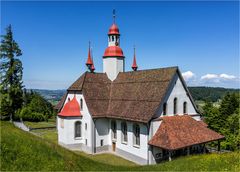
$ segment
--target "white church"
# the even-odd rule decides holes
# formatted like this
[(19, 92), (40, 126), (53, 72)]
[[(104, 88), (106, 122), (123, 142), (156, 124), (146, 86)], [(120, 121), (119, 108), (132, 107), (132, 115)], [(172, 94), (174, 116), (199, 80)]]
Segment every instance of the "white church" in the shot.
[(102, 58), (103, 62), (103, 73), (98, 73), (94, 72), (95, 68), (89, 47), (88, 58), (86, 64), (89, 70), (81, 75), (69, 88), (57, 106), (59, 112), (57, 118), (58, 143), (63, 146), (69, 149), (83, 151), (90, 154), (103, 153), (112, 153), (139, 164), (154, 164), (166, 160), (170, 160), (178, 156), (207, 152), (206, 143), (223, 139), (223, 136), (209, 129), (205, 123), (201, 121), (201, 116), (198, 111), (184, 80), (178, 67), (173, 67), (143, 70), (139, 70), (136, 61), (135, 51), (134, 51), (132, 71), (125, 71), (125, 57), (120, 46), (120, 35), (119, 28), (114, 21), (108, 32), (108, 45)]

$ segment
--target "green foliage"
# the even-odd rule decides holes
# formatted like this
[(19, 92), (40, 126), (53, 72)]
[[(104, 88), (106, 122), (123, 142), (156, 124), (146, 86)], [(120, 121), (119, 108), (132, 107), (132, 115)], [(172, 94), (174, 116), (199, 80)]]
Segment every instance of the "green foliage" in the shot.
[[(1, 165), (0, 170), (3, 171), (74, 171), (145, 171), (240, 171), (239, 164), (239, 152), (220, 154), (210, 154), (182, 157), (172, 161), (173, 162), (165, 162), (157, 165), (135, 166), (130, 166), (132, 163), (125, 163), (120, 157), (116, 157), (112, 154), (104, 155), (96, 155), (99, 157), (91, 156), (92, 155), (86, 156), (69, 151), (59, 146), (52, 142), (45, 140), (16, 128), (8, 122), (1, 122), (2, 135), (1, 136)], [(103, 159), (111, 159), (111, 161), (106, 161)], [(122, 165), (118, 165), (120, 160)]]
[(18, 113), (19, 118), (23, 119), (25, 121), (46, 121), (54, 115), (55, 115), (55, 112), (52, 105), (40, 95), (37, 93), (30, 91), (30, 93), (24, 91), (24, 106)]
[(189, 91), (190, 91), (192, 96), (194, 100), (200, 100), (207, 101), (216, 102), (224, 96), (227, 92), (232, 93), (238, 93), (239, 91), (239, 89), (231, 89), (215, 87), (188, 87)]
[(239, 94), (233, 93), (227, 93), (223, 98), (219, 108), (213, 106), (211, 102), (206, 102), (204, 108), (203, 106), (204, 113), (204, 117), (210, 128), (224, 135), (226, 139), (222, 142), (222, 146), (224, 149), (233, 150), (239, 150), (240, 148), (240, 135), (239, 130), (240, 114), (239, 110), (240, 98)]
[(1, 59), (0, 68), (0, 82), (1, 80), (0, 89), (0, 97), (1, 106), (0, 110), (1, 116), (8, 116), (12, 120), (17, 110), (21, 108), (23, 100), (22, 99), (22, 79), (23, 69), (22, 64), (20, 60), (15, 57), (17, 57), (22, 55), (22, 53), (18, 45), (13, 38), (13, 34), (11, 29), (11, 25), (9, 25), (6, 29), (6, 35), (3, 35), (2, 38), (0, 48), (0, 61)]

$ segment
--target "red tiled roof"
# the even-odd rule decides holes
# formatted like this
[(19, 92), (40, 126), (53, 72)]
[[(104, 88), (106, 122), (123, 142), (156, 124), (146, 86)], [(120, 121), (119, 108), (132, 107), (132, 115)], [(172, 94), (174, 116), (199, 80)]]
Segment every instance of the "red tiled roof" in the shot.
[(134, 57), (133, 61), (132, 68), (134, 71), (137, 70), (138, 67), (136, 61), (135, 49), (134, 51)]
[(61, 111), (58, 115), (60, 116), (69, 117), (77, 116), (81, 116), (80, 107), (80, 106), (76, 98), (76, 96), (74, 96), (74, 98), (66, 103), (63, 107)]
[(204, 143), (221, 139), (225, 137), (208, 128), (200, 122), (195, 120), (191, 117), (187, 115), (181, 115), (183, 116), (176, 115), (178, 116), (170, 116), (162, 117), (162, 121), (160, 125), (160, 126), (155, 134), (149, 142), (149, 144), (158, 147), (169, 150), (175, 150), (179, 149), (193, 145)]
[(109, 30), (108, 35), (116, 34), (119, 35), (120, 33), (119, 34), (119, 29), (117, 25), (115, 23), (113, 24), (112, 25)]
[(103, 57), (124, 57), (122, 49), (118, 46), (110, 46), (108, 47), (107, 47), (104, 53)]

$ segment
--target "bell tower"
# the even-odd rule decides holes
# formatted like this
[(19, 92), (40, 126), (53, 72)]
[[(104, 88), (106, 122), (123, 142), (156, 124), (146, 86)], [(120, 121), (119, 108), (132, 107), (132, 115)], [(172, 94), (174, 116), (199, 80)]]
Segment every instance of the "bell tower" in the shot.
[(109, 30), (108, 35), (108, 46), (105, 51), (103, 57), (103, 72), (107, 74), (108, 77), (111, 81), (115, 80), (119, 72), (124, 72), (124, 66), (125, 68), (124, 59), (126, 57), (124, 57), (122, 49), (120, 47), (120, 35), (118, 26), (116, 25), (115, 18), (116, 18), (115, 14), (115, 10), (113, 10), (113, 23)]

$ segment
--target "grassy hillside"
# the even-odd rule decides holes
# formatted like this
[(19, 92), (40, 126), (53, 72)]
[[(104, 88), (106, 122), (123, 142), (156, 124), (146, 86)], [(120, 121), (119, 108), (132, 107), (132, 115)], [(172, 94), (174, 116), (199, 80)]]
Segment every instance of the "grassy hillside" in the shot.
[(179, 158), (171, 162), (168, 162), (156, 165), (144, 166), (137, 166), (131, 163), (120, 158), (110, 154), (105, 154), (94, 156), (81, 153), (75, 153), (67, 150), (57, 145), (53, 142), (49, 141), (17, 129), (11, 124), (7, 122), (1, 122), (1, 164), (0, 171), (11, 171), (15, 170), (20, 171), (70, 171), (74, 170), (79, 171), (110, 171), (122, 170), (141, 171), (208, 171), (212, 170), (217, 171), (221, 171), (225, 170), (230, 171), (240, 171), (239, 164), (239, 153), (216, 154), (192, 156)]

